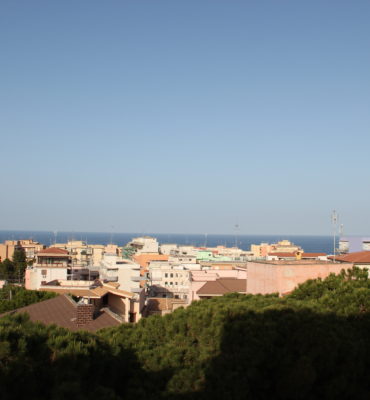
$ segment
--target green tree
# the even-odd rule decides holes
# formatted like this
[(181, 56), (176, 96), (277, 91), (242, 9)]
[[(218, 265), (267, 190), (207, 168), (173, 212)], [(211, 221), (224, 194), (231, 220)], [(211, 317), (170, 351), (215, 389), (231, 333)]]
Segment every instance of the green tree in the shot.
[(16, 250), (15, 250), (13, 255), (14, 271), (14, 279), (22, 279), (22, 281), (24, 277), (24, 273), (27, 266), (27, 263), (25, 251), (22, 249), (18, 249)]
[(6, 259), (1, 263), (0, 264), (0, 278), (3, 279), (12, 279), (14, 278), (15, 266), (13, 262), (8, 259)]

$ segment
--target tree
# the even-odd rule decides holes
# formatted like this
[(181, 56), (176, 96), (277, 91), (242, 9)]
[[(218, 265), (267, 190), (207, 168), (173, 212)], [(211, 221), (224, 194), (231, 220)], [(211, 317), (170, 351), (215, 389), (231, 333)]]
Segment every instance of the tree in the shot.
[(26, 255), (24, 250), (23, 249), (19, 249), (14, 251), (13, 257), (14, 269), (14, 279), (23, 279), (25, 270), (27, 265)]

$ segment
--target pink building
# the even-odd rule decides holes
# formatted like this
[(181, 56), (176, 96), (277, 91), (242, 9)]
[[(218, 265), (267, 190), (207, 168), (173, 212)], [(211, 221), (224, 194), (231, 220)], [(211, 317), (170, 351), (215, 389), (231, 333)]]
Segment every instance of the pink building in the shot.
[(259, 294), (278, 293), (281, 295), (288, 293), (295, 289), (298, 285), (310, 279), (321, 278), (326, 278), (330, 273), (339, 274), (342, 269), (350, 269), (353, 265), (352, 263), (342, 264), (322, 261), (312, 260), (286, 261), (279, 260), (275, 261), (255, 261), (247, 263), (248, 276), (247, 285), (247, 292), (253, 294)]
[(216, 269), (208, 270), (199, 270), (191, 271), (190, 279), (189, 296), (188, 298), (190, 303), (195, 300), (199, 300), (200, 298), (197, 292), (205, 283), (211, 281), (215, 281), (221, 278), (228, 278), (241, 279), (245, 280), (247, 278), (247, 274), (246, 269), (237, 268), (235, 269), (226, 269), (214, 270)]

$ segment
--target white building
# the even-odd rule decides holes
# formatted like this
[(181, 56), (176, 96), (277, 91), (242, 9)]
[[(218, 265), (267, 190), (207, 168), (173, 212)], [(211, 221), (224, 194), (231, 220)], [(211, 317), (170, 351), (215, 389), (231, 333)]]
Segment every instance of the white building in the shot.
[(162, 254), (169, 255), (172, 253), (176, 252), (178, 248), (178, 245), (176, 244), (161, 244), (159, 248), (160, 253)]
[(28, 267), (25, 272), (25, 285), (26, 289), (35, 290), (39, 289), (41, 285), (55, 280), (66, 280), (71, 278), (72, 271), (71, 257), (66, 250), (55, 248), (48, 248), (38, 252), (36, 261), (33, 265)]
[(190, 282), (189, 277), (190, 272), (186, 265), (171, 266), (168, 262), (154, 261), (149, 264), (149, 273), (148, 280), (150, 287), (150, 297), (169, 297), (187, 300), (188, 296)]
[(104, 254), (101, 262), (99, 271), (100, 275), (100, 279), (105, 280), (109, 282), (116, 282), (120, 284), (119, 289), (135, 293), (140, 293), (143, 289), (139, 283), (146, 278), (140, 276), (140, 265), (130, 260), (128, 260), (111, 253)]
[(141, 237), (133, 238), (129, 245), (130, 246), (136, 249), (136, 253), (138, 254), (143, 253), (159, 253), (159, 244), (156, 238), (151, 237), (147, 236), (143, 236), (145, 237)]

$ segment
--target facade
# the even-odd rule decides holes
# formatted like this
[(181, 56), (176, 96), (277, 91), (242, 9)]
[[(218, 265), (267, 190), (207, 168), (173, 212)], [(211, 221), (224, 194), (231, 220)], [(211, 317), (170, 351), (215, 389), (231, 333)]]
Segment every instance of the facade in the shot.
[(119, 254), (118, 246), (114, 245), (89, 245), (83, 241), (71, 240), (66, 243), (58, 243), (52, 246), (57, 248), (67, 250), (71, 256), (72, 263), (76, 265), (84, 266), (85, 267), (93, 265), (99, 265), (105, 252), (115, 252)]
[(224, 269), (218, 270), (214, 269), (191, 271), (190, 279), (189, 294), (189, 302), (195, 301), (200, 299), (198, 292), (207, 282), (214, 282), (219, 279), (226, 279), (247, 280), (247, 272), (245, 268), (230, 268), (228, 269)]
[(31, 261), (35, 259), (36, 254), (43, 249), (45, 246), (41, 244), (30, 239), (24, 239), (20, 240), (8, 240), (0, 244), (0, 262), (6, 259), (12, 260), (15, 250), (19, 250), (23, 249), (25, 253), (27, 261)]
[(219, 297), (229, 293), (237, 293), (246, 294), (246, 279), (228, 278), (217, 278), (216, 280), (207, 282), (196, 292), (200, 299), (207, 299), (215, 297)]
[(360, 237), (351, 236), (347, 237), (341, 237), (339, 241), (339, 253), (344, 254), (348, 253), (366, 251), (370, 251), (370, 237)]
[(303, 252), (302, 248), (292, 243), (288, 240), (283, 240), (273, 244), (263, 243), (259, 245), (251, 244), (251, 251), (255, 259), (266, 259), (269, 254), (276, 253), (290, 253)]
[(141, 277), (140, 270), (140, 265), (130, 260), (123, 259), (123, 258), (111, 253), (106, 253), (103, 257), (99, 271), (101, 280), (105, 280), (109, 282), (117, 282), (121, 289), (135, 293), (140, 293), (143, 289), (140, 282), (146, 278)]
[(148, 283), (150, 288), (149, 297), (166, 297), (187, 300), (188, 298), (190, 280), (189, 279), (190, 273), (189, 268), (196, 267), (196, 265), (192, 264), (187, 266), (183, 265), (179, 265), (173, 266), (167, 262), (156, 261), (149, 264)]
[(68, 251), (56, 248), (48, 248), (38, 252), (35, 263), (27, 268), (25, 272), (25, 285), (26, 289), (35, 290), (39, 289), (42, 284), (55, 280), (63, 279), (64, 280), (70, 279), (72, 272), (72, 265), (71, 258)]
[(0, 261), (4, 261), (6, 259), (12, 260), (14, 253), (15, 250), (20, 249), (20, 247), (18, 243), (18, 241), (8, 240), (4, 241), (6, 242), (0, 244)]
[[(361, 251), (359, 252), (355, 252), (338, 256), (335, 257), (335, 261), (342, 264), (350, 263), (354, 265), (353, 266), (361, 268), (367, 268), (370, 272), (370, 251)], [(329, 258), (333, 259), (333, 255)]]
[(349, 263), (344, 264), (321, 261), (302, 260), (296, 261), (282, 261), (252, 261), (247, 263), (248, 276), (247, 283), (247, 293), (256, 294), (262, 294), (277, 293), (281, 295), (288, 293), (295, 289), (298, 285), (310, 279), (325, 278), (331, 273), (338, 274), (343, 269), (347, 269), (352, 268), (353, 264)]
[(159, 252), (159, 244), (156, 238), (145, 236), (143, 237), (139, 237), (132, 239), (132, 240), (129, 244), (129, 246), (135, 249), (136, 253), (136, 254), (147, 253), (154, 253), (158, 254)]
[(178, 248), (178, 245), (176, 244), (160, 244), (159, 249), (160, 254), (170, 255), (171, 254), (176, 252)]

